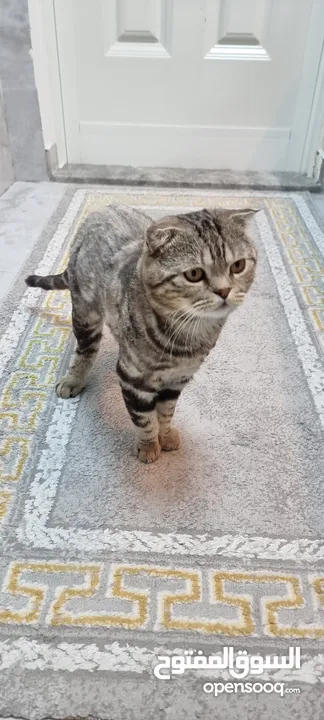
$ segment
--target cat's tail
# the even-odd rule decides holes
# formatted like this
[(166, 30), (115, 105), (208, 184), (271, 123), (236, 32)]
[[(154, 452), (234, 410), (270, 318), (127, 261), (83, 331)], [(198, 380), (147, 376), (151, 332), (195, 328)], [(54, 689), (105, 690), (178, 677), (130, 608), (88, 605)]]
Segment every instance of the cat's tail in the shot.
[(62, 273), (55, 275), (42, 276), (36, 275), (32, 275), (28, 276), (25, 280), (26, 284), (30, 287), (36, 287), (41, 288), (45, 290), (64, 290), (69, 288), (68, 276), (68, 272), (66, 268)]

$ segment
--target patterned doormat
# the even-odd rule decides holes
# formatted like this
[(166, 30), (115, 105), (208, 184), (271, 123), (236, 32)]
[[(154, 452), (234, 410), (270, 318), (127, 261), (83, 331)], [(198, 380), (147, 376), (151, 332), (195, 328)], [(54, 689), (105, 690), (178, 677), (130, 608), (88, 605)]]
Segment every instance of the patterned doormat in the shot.
[[(1, 386), (0, 489), (0, 715), (30, 718), (96, 715), (114, 720), (163, 720), (214, 717), (216, 699), (202, 689), (209, 672), (200, 669), (164, 682), (153, 675), (158, 656), (198, 649), (210, 656), (225, 647), (282, 656), (293, 645), (301, 647), (301, 669), (267, 669), (261, 679), (302, 688), (300, 697), (258, 696), (217, 697), (217, 709), (228, 717), (270, 718), (276, 708), (282, 717), (323, 718), (324, 640), (324, 290), (323, 268), (324, 234), (308, 194), (108, 189), (69, 188), (6, 303), (1, 316), (0, 367)], [(179, 453), (165, 454), (152, 466), (142, 466), (134, 455), (132, 431), (115, 376), (116, 345), (107, 333), (84, 395), (71, 401), (57, 400), (54, 390), (56, 379), (64, 373), (73, 351), (69, 293), (26, 289), (22, 278), (34, 270), (43, 275), (64, 268), (75, 229), (88, 212), (113, 202), (132, 204), (154, 217), (208, 206), (261, 207), (255, 227), (260, 256), (257, 280), (244, 306), (232, 315), (215, 350), (181, 398), (176, 419), (183, 438)], [(225, 669), (217, 677), (229, 678)]]

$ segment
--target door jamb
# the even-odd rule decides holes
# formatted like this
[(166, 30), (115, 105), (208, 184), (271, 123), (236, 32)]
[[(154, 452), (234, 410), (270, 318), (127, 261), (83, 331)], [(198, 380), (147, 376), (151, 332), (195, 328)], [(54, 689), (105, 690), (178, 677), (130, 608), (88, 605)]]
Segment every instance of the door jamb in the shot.
[(293, 123), (287, 156), (287, 171), (296, 171), (296, 159), (298, 159), (297, 166), (297, 172), (306, 173), (309, 177), (313, 177), (316, 151), (320, 146), (321, 134), (324, 123), (324, 24), (324, 0), (313, 0), (308, 33), (306, 41), (303, 67)]

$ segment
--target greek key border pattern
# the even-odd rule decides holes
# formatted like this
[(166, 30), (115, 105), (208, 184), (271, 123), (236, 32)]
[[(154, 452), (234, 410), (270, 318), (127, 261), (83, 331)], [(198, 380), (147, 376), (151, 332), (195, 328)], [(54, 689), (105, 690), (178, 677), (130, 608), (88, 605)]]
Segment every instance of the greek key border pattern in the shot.
[(34, 560), (28, 562), (14, 561), (9, 564), (0, 588), (0, 626), (44, 626), (48, 628), (116, 628), (140, 631), (175, 633), (218, 636), (271, 639), (301, 639), (320, 640), (324, 638), (324, 574), (301, 574), (260, 570), (197, 568), (151, 564), (76, 562)]

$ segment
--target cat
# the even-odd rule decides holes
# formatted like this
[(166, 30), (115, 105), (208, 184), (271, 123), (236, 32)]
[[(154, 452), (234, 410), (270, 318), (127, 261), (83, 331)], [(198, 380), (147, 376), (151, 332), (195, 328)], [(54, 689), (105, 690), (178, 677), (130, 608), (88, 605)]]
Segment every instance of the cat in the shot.
[(116, 368), (125, 404), (137, 432), (137, 445), (139, 460), (148, 463), (156, 461), (162, 451), (176, 450), (180, 443), (179, 433), (171, 423), (179, 395), (214, 346), (229, 315), (242, 302), (254, 279), (257, 261), (257, 251), (250, 232), (251, 222), (257, 210), (206, 209), (168, 217), (155, 222), (145, 214), (129, 206), (111, 205), (99, 211), (91, 213), (79, 228), (72, 244), (68, 267), (61, 274), (44, 277), (33, 275), (26, 278), (27, 285), (48, 290), (70, 289), (72, 301), (72, 324), (77, 343), (76, 352), (68, 375), (59, 381), (55, 390), (59, 398), (75, 397), (84, 389), (87, 377), (99, 349), (104, 322), (108, 325), (119, 346), (119, 357)]

